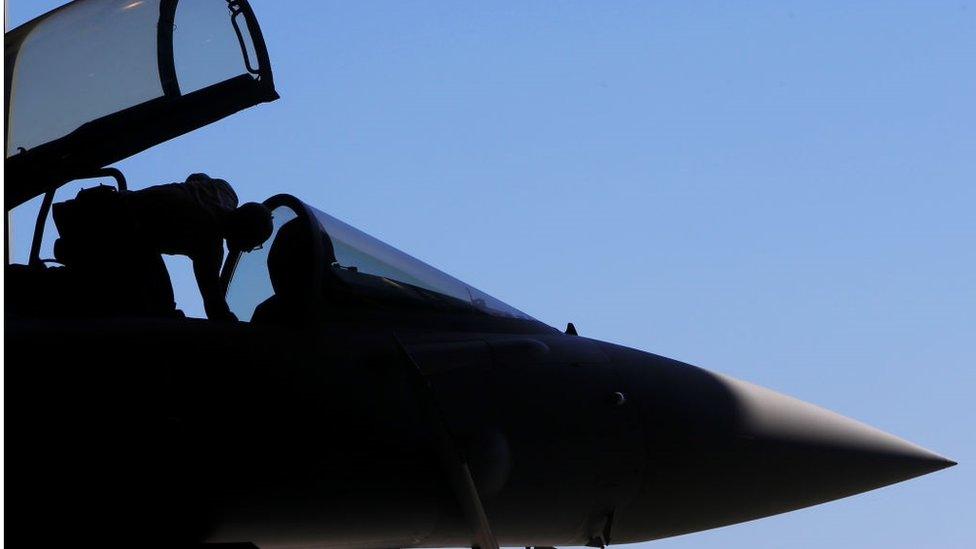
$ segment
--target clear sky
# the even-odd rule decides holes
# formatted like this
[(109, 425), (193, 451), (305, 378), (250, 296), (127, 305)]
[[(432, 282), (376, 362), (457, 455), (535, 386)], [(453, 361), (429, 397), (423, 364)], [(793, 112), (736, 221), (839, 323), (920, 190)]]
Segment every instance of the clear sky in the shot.
[[(648, 544), (660, 548), (959, 548), (976, 546), (976, 439), (973, 426), (976, 394), (976, 3), (970, 1), (806, 2), (549, 1), (545, 2), (253, 2), (268, 44), (281, 98), (119, 163), (134, 188), (184, 179), (192, 171), (229, 179), (245, 201), (287, 191), (557, 327), (573, 320), (581, 334), (663, 354), (769, 387), (864, 421), (961, 462), (955, 468), (868, 494), (760, 521)], [(195, 315), (202, 311), (185, 260), (170, 261), (183, 308)], [(59, 3), (10, 0), (10, 21), (15, 26)]]

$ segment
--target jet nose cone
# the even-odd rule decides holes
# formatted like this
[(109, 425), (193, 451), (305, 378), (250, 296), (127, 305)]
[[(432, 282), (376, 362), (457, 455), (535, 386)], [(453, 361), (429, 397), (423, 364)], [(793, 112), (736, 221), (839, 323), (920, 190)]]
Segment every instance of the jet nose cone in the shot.
[(953, 461), (890, 434), (825, 409), (762, 387), (716, 373), (716, 378), (726, 386), (738, 408), (737, 436), (765, 446), (774, 446), (810, 454), (811, 459), (790, 458), (789, 464), (811, 480), (819, 479), (820, 486), (810, 486), (827, 497), (831, 491), (839, 491), (839, 497), (904, 480), (955, 465)]
[(653, 355), (638, 356), (614, 347), (615, 361), (630, 381), (633, 398), (644, 421), (647, 453), (642, 485), (637, 496), (616, 514), (613, 541), (623, 543), (662, 538), (747, 521), (838, 499), (905, 480), (954, 465), (953, 461), (892, 435), (827, 410), (759, 386)]

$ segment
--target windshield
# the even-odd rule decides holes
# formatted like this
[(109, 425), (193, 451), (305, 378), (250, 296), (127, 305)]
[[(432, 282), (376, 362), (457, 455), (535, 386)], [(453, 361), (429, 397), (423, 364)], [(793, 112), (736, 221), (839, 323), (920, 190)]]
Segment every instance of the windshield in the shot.
[(471, 305), (479, 311), (496, 316), (526, 319), (532, 319), (529, 315), (393, 247), (386, 244), (319, 210), (310, 207), (309, 209), (319, 221), (331, 239), (337, 264), (333, 268), (340, 270), (351, 270), (419, 288), (458, 300)]
[(370, 307), (377, 305), (423, 310), (436, 310), (490, 315), (499, 317), (534, 320), (523, 312), (372, 237), (325, 213), (301, 203), (289, 195), (277, 195), (264, 203), (272, 209), (274, 232), (261, 248), (228, 259), (226, 300), (231, 310), (243, 321), (277, 322), (299, 320), (295, 315), (303, 311), (313, 311), (313, 317), (324, 318), (342, 307)]

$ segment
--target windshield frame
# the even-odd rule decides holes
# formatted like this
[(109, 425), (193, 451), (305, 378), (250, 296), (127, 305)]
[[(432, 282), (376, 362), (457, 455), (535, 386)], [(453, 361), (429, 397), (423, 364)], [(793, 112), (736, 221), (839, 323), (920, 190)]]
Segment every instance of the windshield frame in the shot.
[[(295, 212), (297, 218), (314, 227), (320, 227), (314, 216), (310, 212), (304, 202), (291, 195), (282, 193), (272, 196), (264, 201), (263, 205), (272, 211), (280, 207), (286, 207)], [(225, 298), (241, 258), (245, 252), (241, 250), (229, 249), (221, 269), (220, 280), (222, 292)], [(270, 247), (271, 241), (263, 243), (262, 247)], [(316, 262), (324, 264), (325, 260), (321, 260)]]

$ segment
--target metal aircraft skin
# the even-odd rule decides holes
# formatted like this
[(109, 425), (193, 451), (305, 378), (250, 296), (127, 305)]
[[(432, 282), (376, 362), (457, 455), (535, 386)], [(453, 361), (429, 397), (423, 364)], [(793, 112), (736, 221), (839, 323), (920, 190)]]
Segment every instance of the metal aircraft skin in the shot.
[[(952, 466), (952, 461), (866, 425), (767, 389), (657, 355), (557, 330), (350, 227), (289, 195), (275, 195), (265, 202), (275, 213), (275, 234), (262, 250), (229, 254), (222, 275), (229, 304), (241, 323), (175, 318), (137, 318), (87, 311), (100, 295), (71, 280), (71, 272), (39, 258), (40, 224), (28, 265), (7, 265), (6, 354), (26, 367), (8, 368), (8, 474), (8, 532), (55, 545), (83, 542), (105, 547), (185, 547), (213, 544), (271, 547), (398, 547), (607, 545), (651, 540), (752, 520), (852, 495)], [(250, 106), (277, 99), (268, 57), (256, 18), (245, 0), (199, 2), (78, 0), (6, 33), (6, 208), (43, 194), (42, 221), (63, 183), (113, 175), (123, 187), (125, 176), (105, 166)], [(182, 16), (222, 29), (240, 55), (234, 68), (192, 85), (175, 60)], [(101, 98), (101, 104), (57, 100), (61, 89), (77, 90), (80, 74), (99, 74), (98, 82), (76, 96)], [(147, 82), (130, 70), (141, 54), (157, 81)], [(148, 33), (143, 50), (118, 42)], [(275, 250), (291, 250), (287, 261), (272, 260)], [(141, 86), (140, 93), (112, 93), (127, 86)], [(223, 13), (211, 20), (193, 12)]]

